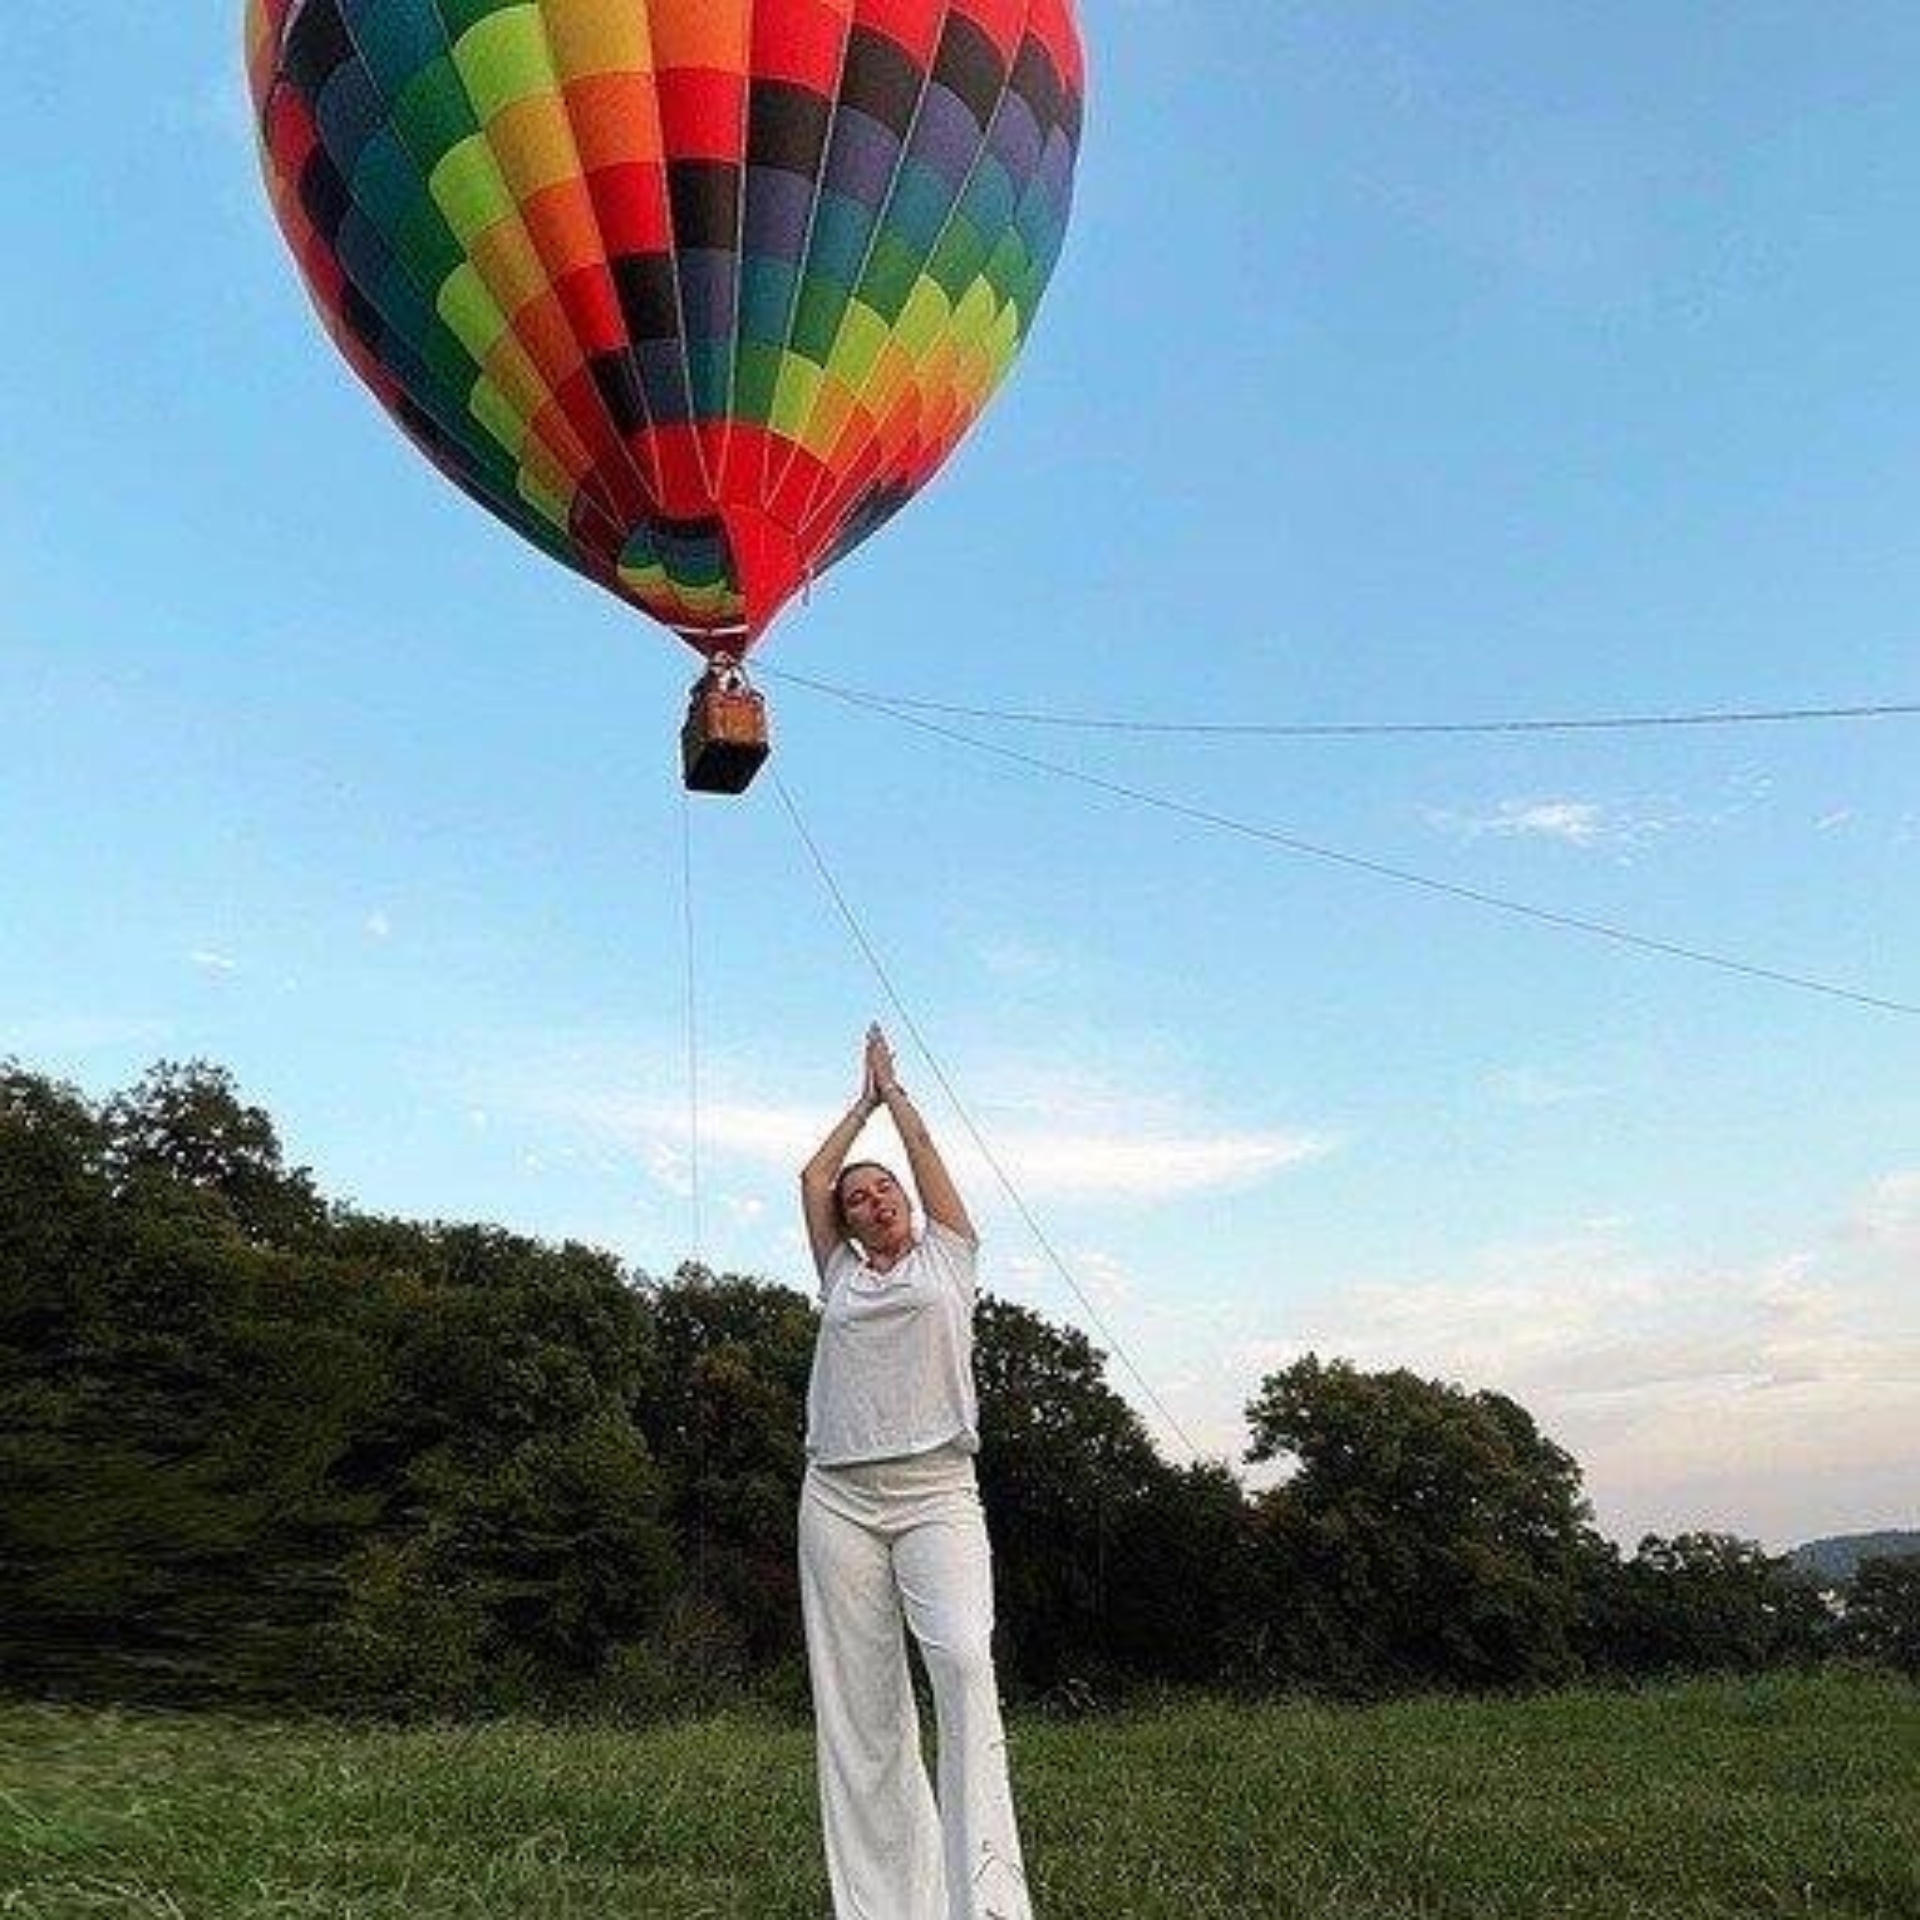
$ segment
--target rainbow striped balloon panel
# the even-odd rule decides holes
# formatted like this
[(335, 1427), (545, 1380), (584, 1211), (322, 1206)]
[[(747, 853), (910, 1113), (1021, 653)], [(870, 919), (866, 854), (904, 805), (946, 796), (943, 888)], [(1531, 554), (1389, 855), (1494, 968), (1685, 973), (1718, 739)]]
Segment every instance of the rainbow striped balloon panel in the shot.
[(984, 408), (1024, 343), (1066, 234), (1082, 111), (1083, 61), (1070, 0), (248, 0), (249, 67), (272, 201), (337, 346), (406, 432), (451, 479), (542, 549), (665, 622), (702, 651), (743, 652), (794, 593), (876, 530), (935, 473)]

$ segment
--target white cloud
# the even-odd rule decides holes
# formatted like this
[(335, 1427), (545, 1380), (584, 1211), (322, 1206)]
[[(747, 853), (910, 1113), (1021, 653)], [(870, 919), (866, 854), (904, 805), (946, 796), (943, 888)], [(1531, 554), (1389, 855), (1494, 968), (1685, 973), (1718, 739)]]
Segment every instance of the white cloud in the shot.
[(238, 961), (223, 953), (209, 949), (196, 949), (186, 956), (192, 965), (203, 972), (218, 975), (231, 975), (241, 970)]
[(1469, 843), (1485, 837), (1539, 839), (1585, 848), (1601, 845), (1638, 844), (1666, 829), (1666, 817), (1650, 812), (1628, 812), (1596, 802), (1563, 798), (1505, 799), (1490, 810), (1474, 813), (1428, 807), (1424, 814), (1429, 825)]
[(1487, 1090), (1501, 1101), (1525, 1108), (1549, 1108), (1603, 1097), (1609, 1090), (1603, 1085), (1569, 1078), (1528, 1066), (1497, 1069), (1486, 1077)]
[[(1138, 1282), (1121, 1258), (1102, 1248), (1062, 1248), (1061, 1259), (1081, 1291), (1105, 1318), (1140, 1305)], [(999, 1273), (1029, 1293), (1040, 1294), (1060, 1287), (1059, 1275), (1052, 1262), (1038, 1253), (1011, 1253), (998, 1262)]]
[(1608, 851), (1625, 863), (1634, 853), (1671, 834), (1722, 830), (1771, 801), (1772, 777), (1754, 768), (1733, 770), (1708, 796), (1688, 799), (1658, 794), (1608, 801), (1553, 795), (1501, 799), (1489, 806), (1462, 808), (1429, 806), (1421, 810), (1427, 826), (1467, 843), (1489, 838), (1543, 841), (1583, 849)]
[(386, 941), (392, 936), (392, 925), (389, 915), (383, 910), (375, 910), (366, 917), (364, 928), (367, 934), (375, 940)]
[(1158, 1200), (1248, 1188), (1285, 1169), (1324, 1157), (1333, 1150), (1332, 1141), (1308, 1134), (1276, 1130), (1243, 1132), (1227, 1130), (1179, 1133), (1163, 1130), (1132, 1136), (1020, 1132), (996, 1144), (996, 1155), (1013, 1171), (1016, 1183), (1037, 1193), (1059, 1197)]
[[(1309, 1349), (1511, 1393), (1581, 1462), (1602, 1527), (1630, 1544), (1640, 1531), (1722, 1526), (1778, 1543), (1855, 1526), (1920, 1519), (1920, 1166), (1887, 1172), (1846, 1210), (1758, 1258), (1650, 1251), (1627, 1219), (1580, 1220), (1557, 1239), (1491, 1245), (1465, 1264), (1381, 1274), (1283, 1315), (1207, 1286), (1200, 1272), (1137, 1268), (1124, 1240), (1057, 1241), (1078, 1286), (1203, 1453), (1237, 1460), (1245, 1444), (1243, 1409), (1263, 1375)], [(976, 1109), (996, 1152), (1050, 1229), (1049, 1204), (1065, 1198), (1117, 1204), (1243, 1191), (1337, 1147), (1317, 1132), (1226, 1124), (1177, 1087), (1178, 1073), (1157, 1057), (1126, 1086), (1081, 1065), (1071, 1060), (971, 1063), (961, 1082), (993, 1087), (996, 1102)], [(626, 1170), (637, 1212), (691, 1196), (686, 1105), (628, 1090), (679, 1086), (677, 1047), (643, 1058), (633, 1046), (597, 1040), (558, 1050), (466, 1090), (503, 1129), (519, 1121)], [(836, 1083), (793, 1098), (733, 1099), (728, 1089), (769, 1084), (767, 1068), (710, 1061), (701, 1112), (702, 1169), (715, 1262), (804, 1271), (804, 1240), (783, 1194), (845, 1099)], [(989, 1225), (997, 1247), (991, 1283), (1107, 1339), (1009, 1218)], [(934, 1088), (920, 1096), (978, 1218), (997, 1206), (996, 1182)], [(1539, 1068), (1513, 1067), (1493, 1083), (1505, 1098), (1550, 1103), (1602, 1090)], [(1171, 1450), (1178, 1448), (1116, 1354), (1108, 1371)], [(898, 1166), (904, 1157), (883, 1115), (860, 1145)]]
[(692, 1165), (690, 1158), (681, 1148), (659, 1140), (650, 1140), (642, 1143), (642, 1160), (648, 1174), (658, 1184), (677, 1197), (690, 1198), (693, 1192)]
[[(1243, 1189), (1335, 1150), (1331, 1139), (1301, 1131), (1155, 1124), (1131, 1134), (1112, 1129), (1067, 1131), (1028, 1122), (994, 1128), (987, 1140), (1019, 1190), (1036, 1199), (1109, 1199), (1143, 1201)], [(771, 1171), (793, 1176), (819, 1143), (831, 1118), (815, 1106), (734, 1102), (703, 1105), (700, 1116), (701, 1150), (760, 1164)], [(680, 1192), (685, 1178), (687, 1117), (684, 1108), (611, 1097), (577, 1097), (568, 1104), (573, 1118), (620, 1137), (639, 1151), (653, 1176)], [(983, 1193), (996, 1182), (989, 1163), (957, 1121), (940, 1123), (943, 1154), (963, 1185)], [(883, 1114), (870, 1123), (862, 1150), (897, 1163), (905, 1158), (896, 1134)]]
[(1871, 1187), (1848, 1223), (1848, 1231), (1863, 1238), (1870, 1245), (1898, 1258), (1920, 1259), (1920, 1169), (1888, 1175)]
[(1609, 828), (1605, 812), (1597, 803), (1551, 800), (1526, 803), (1505, 802), (1495, 817), (1480, 824), (1482, 831), (1563, 840), (1579, 845), (1589, 845), (1606, 836)]
[[(1491, 1247), (1462, 1275), (1372, 1282), (1321, 1302), (1290, 1338), (1241, 1341), (1229, 1355), (1229, 1372), (1250, 1382), (1310, 1349), (1370, 1368), (1400, 1368), (1511, 1394), (1582, 1463), (1601, 1524), (1625, 1538), (1688, 1526), (1726, 1526), (1776, 1543), (1856, 1525), (1915, 1523), (1920, 1492), (1920, 1171), (1895, 1173), (1872, 1187), (1846, 1218), (1774, 1258), (1726, 1265), (1659, 1258), (1633, 1248), (1613, 1223), (1596, 1223), (1557, 1242)], [(1887, 1509), (1887, 1489), (1906, 1487), (1902, 1507)]]
[[(1145, 1203), (1194, 1195), (1243, 1191), (1336, 1151), (1340, 1143), (1326, 1134), (1299, 1127), (1235, 1126), (1213, 1118), (1165, 1087), (1128, 1088), (1071, 1063), (1055, 1068), (1027, 1057), (980, 1076), (995, 1088), (996, 1100), (972, 1108), (992, 1153), (1024, 1195), (1035, 1201), (1081, 1200)], [(684, 1067), (607, 1066), (621, 1050), (597, 1045), (472, 1089), (496, 1117), (514, 1109), (546, 1125), (570, 1124), (637, 1158), (651, 1180), (684, 1197), (691, 1189), (687, 1106), (682, 1098), (661, 1099), (624, 1090), (678, 1078)], [(779, 1179), (783, 1192), (843, 1110), (844, 1094), (808, 1100), (728, 1098), (721, 1090), (747, 1071), (723, 1061), (710, 1063), (698, 1117), (702, 1160), (754, 1167)], [(999, 1186), (990, 1165), (937, 1087), (916, 1082), (918, 1103), (937, 1130), (943, 1153), (966, 1193), (985, 1201)], [(858, 1149), (899, 1166), (906, 1156), (884, 1111), (870, 1122)]]

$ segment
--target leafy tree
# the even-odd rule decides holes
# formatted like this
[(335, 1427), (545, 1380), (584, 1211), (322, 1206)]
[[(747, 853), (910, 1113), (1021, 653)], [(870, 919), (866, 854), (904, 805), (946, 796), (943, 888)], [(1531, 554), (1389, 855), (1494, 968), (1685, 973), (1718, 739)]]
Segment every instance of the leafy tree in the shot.
[(1126, 1677), (1200, 1685), (1220, 1680), (1228, 1666), (1236, 1623), (1245, 1616), (1243, 1570), (1250, 1546), (1250, 1511), (1242, 1484), (1224, 1462), (1200, 1461), (1176, 1469), (1156, 1461), (1115, 1514), (1113, 1543), (1108, 1556), (1104, 1625), (1107, 1656)]
[(654, 1361), (645, 1306), (610, 1256), (572, 1243), (555, 1248), (495, 1230), (340, 1217), (330, 1240), (353, 1268), (377, 1260), (375, 1298), (389, 1389), (336, 1459), (334, 1477), (377, 1498), (378, 1515), (349, 1561), (347, 1597), (329, 1647), (330, 1671), (345, 1692), (393, 1704), (441, 1705), (493, 1695), (508, 1675), (522, 1697), (568, 1690), (657, 1620), (681, 1579), (662, 1474), (627, 1409)]
[(0, 1339), (9, 1351), (55, 1356), (64, 1352), (72, 1339), (75, 1317), (96, 1280), (113, 1224), (108, 1131), (76, 1090), (29, 1073), (14, 1063), (0, 1061)]
[[(306, 1170), (287, 1166), (271, 1120), (217, 1067), (161, 1063), (133, 1089), (101, 1104), (13, 1064), (0, 1067), (0, 1672), (26, 1691), (117, 1700), (426, 1708), (589, 1701), (620, 1714), (714, 1704), (749, 1683), (771, 1698), (802, 1698), (794, 1532), (816, 1311), (808, 1296), (762, 1280), (687, 1266), (664, 1284), (636, 1280), (609, 1254), (484, 1227), (388, 1219), (322, 1203)], [(1265, 1380), (1249, 1410), (1252, 1462), (1293, 1458), (1293, 1477), (1251, 1503), (1225, 1464), (1168, 1465), (1083, 1334), (986, 1295), (976, 1317), (984, 1498), (994, 1532), (1003, 1675), (1011, 1689), (1067, 1701), (1144, 1681), (1306, 1684), (1343, 1690), (1532, 1684), (1588, 1669), (1632, 1674), (1805, 1659), (1833, 1639), (1816, 1596), (1750, 1543), (1708, 1533), (1646, 1539), (1630, 1561), (1592, 1530), (1577, 1467), (1511, 1399), (1311, 1356)], [(1863, 1569), (1840, 1639), (1847, 1648), (1915, 1670), (1917, 1572), (1912, 1564)]]
[(1633, 1557), (1618, 1567), (1603, 1605), (1604, 1634), (1597, 1662), (1637, 1676), (1718, 1671), (1749, 1672), (1817, 1657), (1827, 1633), (1827, 1615), (1814, 1586), (1795, 1573), (1785, 1557), (1769, 1556), (1758, 1543), (1721, 1532), (1695, 1531), (1669, 1537), (1644, 1535)]
[(0, 1661), (18, 1683), (57, 1692), (165, 1699), (273, 1695), (296, 1685), (307, 1639), (333, 1601), (336, 1560), (366, 1514), (315, 1465), (366, 1393), (369, 1376), (350, 1325), (295, 1304), (299, 1279), (282, 1256), (249, 1245), (164, 1180), (115, 1189), (110, 1134), (64, 1091), (11, 1076), (0, 1110), (0, 1244), (6, 1248), (8, 1313), (0, 1319), (0, 1468), (9, 1496), (0, 1506)]
[[(1057, 1328), (1024, 1307), (983, 1294), (976, 1311), (976, 1370), (983, 1442), (978, 1475), (996, 1549), (997, 1611), (1013, 1674), (1034, 1688), (1105, 1677), (1115, 1664), (1110, 1637), (1114, 1593), (1126, 1570), (1118, 1559), (1124, 1518), (1164, 1470), (1136, 1413), (1104, 1380), (1104, 1356), (1078, 1330)], [(1126, 1548), (1129, 1560), (1140, 1557), (1137, 1538)]]
[[(188, 1702), (322, 1698), (356, 1658), (373, 1676), (367, 1691), (443, 1700), (488, 1668), (578, 1678), (658, 1615), (678, 1578), (658, 1476), (626, 1414), (650, 1354), (645, 1306), (608, 1255), (475, 1229), (414, 1227), (324, 1212), (304, 1173), (286, 1170), (270, 1123), (217, 1071), (163, 1067), (97, 1113), (71, 1091), (11, 1068), (0, 1083), (0, 1473), (0, 1660), (14, 1684), (45, 1692)], [(399, 1655), (393, 1671), (377, 1672), (383, 1645)]]
[(1912, 1678), (1920, 1679), (1920, 1554), (1897, 1557), (1873, 1557), (1862, 1562), (1847, 1592), (1844, 1641), (1851, 1652), (1890, 1666)]
[(815, 1324), (812, 1303), (792, 1289), (732, 1274), (717, 1276), (691, 1262), (648, 1296), (655, 1345), (653, 1363), (631, 1411), (667, 1475), (671, 1508), (698, 1599), (735, 1623), (756, 1662), (795, 1656), (803, 1644), (796, 1557), (797, 1506), (804, 1469), (805, 1410)]
[(1353, 1692), (1433, 1683), (1483, 1687), (1557, 1682), (1577, 1670), (1571, 1637), (1577, 1616), (1579, 1555), (1590, 1515), (1574, 1459), (1541, 1435), (1526, 1411), (1502, 1395), (1423, 1380), (1408, 1372), (1370, 1373), (1311, 1354), (1265, 1380), (1248, 1410), (1251, 1463), (1295, 1456), (1297, 1472), (1256, 1502), (1252, 1588), (1263, 1614), (1248, 1624), (1268, 1672)]
[(436, 1570), (454, 1586), (474, 1593), (501, 1647), (516, 1649), (556, 1672), (593, 1673), (613, 1645), (651, 1626), (678, 1583), (677, 1559), (665, 1521), (659, 1477), (644, 1442), (623, 1417), (607, 1409), (570, 1430), (531, 1438), (480, 1473), (449, 1478), (429, 1533)]
[(230, 1072), (203, 1062), (161, 1062), (135, 1088), (111, 1101), (105, 1113), (114, 1171), (121, 1184), (158, 1180), (215, 1198), (246, 1237), (270, 1245), (295, 1244), (318, 1225), (324, 1213), (307, 1169), (286, 1167), (274, 1125), (264, 1109), (243, 1102)]

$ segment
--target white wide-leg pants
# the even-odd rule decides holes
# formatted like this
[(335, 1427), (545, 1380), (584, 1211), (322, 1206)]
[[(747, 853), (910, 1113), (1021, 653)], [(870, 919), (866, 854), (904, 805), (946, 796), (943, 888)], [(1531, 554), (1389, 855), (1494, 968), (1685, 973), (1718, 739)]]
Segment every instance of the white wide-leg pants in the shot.
[[(836, 1920), (1031, 1920), (990, 1643), (994, 1616), (990, 1548), (971, 1455), (950, 1444), (924, 1454), (847, 1466), (807, 1468), (797, 1524), (802, 1601), (816, 1721), (820, 1802)], [(902, 1624), (902, 1613), (920, 1646), (935, 1700), (938, 1738), (938, 1807), (922, 1761), (920, 1729)]]

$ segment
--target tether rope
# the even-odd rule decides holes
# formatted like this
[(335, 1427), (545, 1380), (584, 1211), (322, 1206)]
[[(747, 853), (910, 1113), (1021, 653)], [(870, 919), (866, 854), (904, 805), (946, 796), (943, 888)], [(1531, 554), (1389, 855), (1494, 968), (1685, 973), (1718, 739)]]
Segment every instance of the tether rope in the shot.
[(1042, 758), (932, 722), (868, 696), (836, 691), (829, 696), (999, 759), (1309, 858), (1564, 930), (1581, 933), (1646, 952), (1906, 1017), (1920, 1015), (1920, 1006), (1628, 930), (1612, 924), (1535, 905), (1337, 849), (1282, 831)]
[(700, 1120), (700, 1076), (692, 808), (691, 793), (682, 788), (682, 883), (686, 984), (685, 992), (691, 1245), (693, 1263), (704, 1266), (704, 1226), (701, 1183)]
[(851, 689), (793, 671), (762, 666), (761, 675), (850, 700), (869, 701), (894, 713), (924, 713), (1059, 729), (1173, 736), (1283, 738), (1391, 737), (1589, 732), (1726, 727), (1920, 717), (1920, 701), (1770, 708), (1737, 708), (1638, 714), (1413, 721), (1297, 722), (1171, 721), (976, 706)]
[(1035, 1240), (1090, 1319), (1169, 1428), (1196, 1461), (1203, 1453), (1165, 1404), (1078, 1283), (975, 1121), (894, 983), (888, 969), (843, 892), (801, 814), (792, 794), (777, 768), (772, 772), (775, 786), (795, 828), (831, 898), (885, 993), (974, 1143)]

